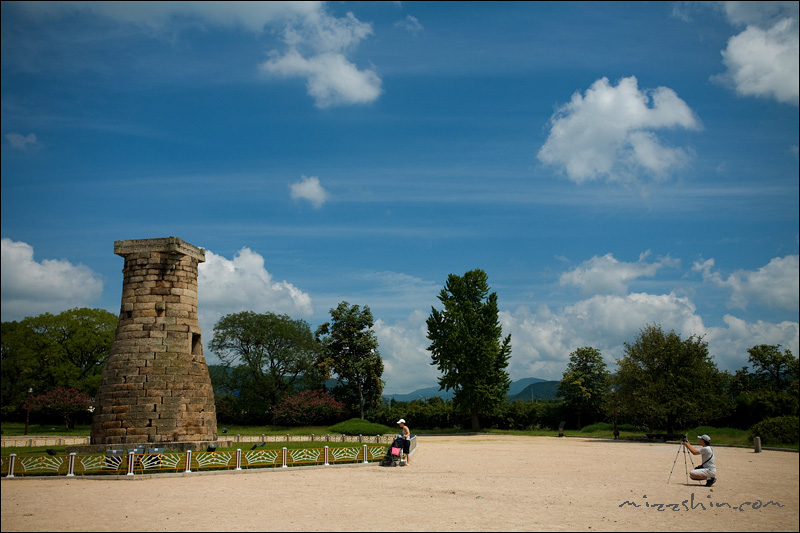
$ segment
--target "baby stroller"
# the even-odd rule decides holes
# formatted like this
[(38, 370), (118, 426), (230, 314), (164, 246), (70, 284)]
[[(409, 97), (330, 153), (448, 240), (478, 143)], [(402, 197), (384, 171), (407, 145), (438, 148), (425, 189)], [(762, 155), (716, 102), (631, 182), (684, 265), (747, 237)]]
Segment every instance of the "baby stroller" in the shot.
[(400, 463), (400, 456), (403, 449), (404, 439), (399, 436), (394, 439), (392, 443), (388, 448), (386, 453), (380, 464), (381, 466), (392, 467), (397, 467)]

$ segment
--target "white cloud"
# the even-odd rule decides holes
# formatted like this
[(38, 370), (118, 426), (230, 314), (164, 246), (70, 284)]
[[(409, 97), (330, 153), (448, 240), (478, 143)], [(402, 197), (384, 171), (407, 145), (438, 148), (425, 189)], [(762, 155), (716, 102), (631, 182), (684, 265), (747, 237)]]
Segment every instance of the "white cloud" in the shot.
[(589, 294), (600, 293), (625, 294), (631, 281), (643, 277), (653, 277), (660, 268), (667, 267), (674, 267), (679, 265), (679, 261), (666, 257), (653, 263), (649, 263), (645, 261), (650, 252), (644, 252), (636, 263), (620, 262), (609, 253), (601, 257), (595, 256), (569, 271), (562, 274), (559, 280), (561, 285), (571, 285), (580, 287), (583, 292)]
[(800, 328), (796, 322), (769, 323), (761, 321), (750, 323), (729, 315), (724, 316), (726, 327), (706, 327), (690, 299), (672, 294), (659, 295), (643, 293), (637, 293), (624, 296), (595, 296), (566, 307), (557, 313), (544, 307), (534, 314), (524, 306), (513, 313), (501, 312), (501, 321), (504, 333), (511, 333), (513, 352), (509, 368), (513, 380), (531, 376), (547, 379), (559, 380), (568, 362), (569, 354), (579, 347), (592, 346), (600, 350), (608, 364), (613, 367), (616, 360), (624, 355), (624, 342), (633, 342), (642, 328), (649, 324), (658, 324), (666, 331), (675, 330), (684, 340), (692, 335), (703, 336), (719, 369), (733, 370), (747, 364), (747, 349), (758, 344), (779, 344), (797, 353)]
[(791, 311), (797, 311), (800, 306), (800, 290), (799, 286), (800, 272), (798, 255), (791, 255), (782, 258), (778, 257), (774, 258), (766, 265), (755, 271), (736, 270), (725, 279), (718, 271), (714, 270), (715, 262), (713, 258), (703, 261), (694, 262), (693, 270), (702, 273), (703, 279), (716, 285), (730, 290), (731, 294), (729, 305), (734, 308), (744, 309), (753, 302)]
[(560, 379), (572, 352), (581, 347), (590, 346), (600, 350), (609, 366), (622, 355), (624, 343), (634, 340), (640, 329), (648, 324), (659, 324), (667, 331), (673, 329), (683, 336), (703, 332), (702, 320), (695, 314), (695, 307), (689, 299), (672, 294), (658, 295), (635, 293), (624, 296), (602, 295), (579, 301), (558, 311), (553, 311), (544, 305), (534, 314), (526, 307), (521, 307), (513, 312), (503, 311), (500, 315), (504, 333), (512, 335), (512, 357), (508, 367), (513, 379), (533, 376), (545, 379)]
[(38, 145), (38, 141), (36, 135), (32, 133), (25, 135), (16, 132), (12, 132), (5, 135), (6, 140), (10, 143), (13, 148), (21, 150), (25, 150), (29, 147), (34, 147)]
[(310, 177), (302, 176), (300, 182), (290, 184), (291, 197), (296, 200), (299, 199), (304, 199), (310, 202), (317, 208), (321, 207), (329, 197), (329, 193), (321, 185), (318, 177), (314, 176)]
[(748, 356), (747, 349), (757, 345), (765, 344), (770, 345), (780, 344), (784, 349), (790, 349), (793, 354), (797, 354), (800, 343), (800, 329), (797, 322), (785, 321), (777, 324), (765, 322), (760, 320), (754, 323), (749, 323), (731, 315), (725, 315), (723, 320), (727, 327), (712, 327), (707, 329), (704, 339), (709, 343), (709, 349), (715, 356), (718, 368), (734, 370), (748, 365)]
[(417, 18), (411, 15), (407, 15), (406, 18), (395, 22), (395, 27), (406, 30), (415, 35), (419, 33), (424, 30), (424, 28)]
[(266, 270), (264, 257), (244, 246), (231, 260), (206, 250), (206, 262), (199, 264), (198, 275), (198, 319), (207, 339), (206, 344), (212, 338), (214, 325), (223, 315), (245, 311), (264, 313), (286, 314), (295, 319), (310, 316), (313, 311), (311, 297), (287, 281), (274, 281), (272, 275)]
[[(622, 296), (612, 295), (594, 296), (555, 311), (543, 305), (535, 313), (523, 305), (514, 311), (500, 310), (499, 317), (504, 335), (511, 334), (512, 353), (508, 368), (512, 380), (530, 377), (559, 381), (569, 360), (569, 354), (581, 347), (590, 346), (600, 350), (610, 368), (615, 369), (615, 361), (624, 355), (624, 344), (635, 340), (642, 328), (650, 324), (660, 325), (664, 331), (673, 330), (684, 339), (700, 335), (708, 344), (710, 353), (721, 370), (735, 370), (747, 364), (747, 349), (758, 344), (779, 344), (797, 354), (800, 340), (800, 325), (796, 322), (771, 323), (760, 321), (752, 323), (727, 314), (724, 319), (725, 326), (706, 327), (693, 302), (688, 298), (672, 294), (634, 293)], [(375, 328), (385, 366), (384, 378), (392, 387), (386, 394), (407, 393), (420, 388), (435, 386), (438, 375), (436, 368), (430, 365), (426, 321), (429, 313), (417, 310), (405, 320), (390, 324), (377, 320)]]
[(381, 80), (373, 70), (360, 70), (346, 58), (345, 54), (373, 32), (371, 24), (359, 22), (350, 12), (343, 18), (331, 17), (322, 8), (292, 21), (284, 31), (284, 41), (288, 49), (282, 54), (274, 49), (270, 54), (270, 58), (261, 65), (262, 70), (271, 75), (286, 77), (305, 77), (308, 94), (314, 98), (316, 107), (325, 108), (333, 106), (370, 103), (381, 95)]
[(594, 82), (583, 96), (577, 91), (569, 103), (557, 109), (550, 121), (550, 134), (538, 154), (538, 160), (562, 169), (568, 178), (578, 183), (600, 179), (629, 181), (644, 177), (662, 178), (689, 162), (686, 149), (666, 147), (653, 131), (668, 128), (700, 129), (701, 125), (690, 108), (672, 89), (661, 87), (648, 91), (638, 89), (638, 83), (635, 77), (622, 78), (615, 88), (605, 77)]
[(329, 15), (324, 2), (167, 2), (21, 2), (19, 7), (36, 16), (63, 17), (79, 12), (89, 13), (123, 24), (129, 24), (152, 29), (154, 34), (164, 33), (170, 38), (174, 38), (173, 32), (166, 29), (183, 25), (204, 25), (248, 30), (260, 34), (268, 29), (282, 28), (281, 37), (285, 49), (281, 51), (273, 49), (268, 60), (260, 64), (261, 71), (273, 76), (288, 77), (300, 77), (306, 80), (308, 93), (320, 108), (342, 105), (363, 104), (374, 101), (382, 93), (380, 77), (371, 69), (361, 70), (346, 57), (362, 40), (373, 34), (372, 24), (359, 21), (352, 13), (339, 17)]
[(726, 49), (721, 52), (727, 71), (711, 78), (732, 86), (739, 95), (773, 98), (780, 102), (798, 105), (800, 90), (800, 64), (798, 21), (798, 2), (725, 2), (725, 10), (731, 24), (747, 26), (744, 30), (730, 39)]
[(19, 320), (47, 312), (55, 314), (65, 310), (88, 306), (102, 294), (103, 283), (99, 276), (85, 265), (74, 265), (66, 260), (44, 260), (40, 263), (35, 261), (33, 247), (26, 243), (3, 238), (0, 247), (2, 259), (0, 265), (2, 312), (2, 321)]
[(427, 315), (418, 309), (411, 313), (407, 319), (391, 324), (379, 319), (375, 323), (374, 328), (379, 344), (379, 350), (384, 363), (384, 374), (383, 378), (389, 386), (384, 393), (389, 394), (403, 394), (419, 389), (437, 385), (439, 373), (435, 366), (431, 365), (431, 356), (427, 349), (430, 343), (427, 337)]

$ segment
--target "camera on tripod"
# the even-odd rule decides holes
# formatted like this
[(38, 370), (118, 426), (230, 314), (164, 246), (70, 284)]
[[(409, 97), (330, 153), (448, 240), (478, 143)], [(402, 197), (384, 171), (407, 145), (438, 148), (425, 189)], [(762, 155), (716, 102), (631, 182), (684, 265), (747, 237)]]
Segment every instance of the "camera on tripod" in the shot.
[(687, 434), (686, 436), (685, 433), (682, 437), (682, 442), (687, 442), (688, 440)]

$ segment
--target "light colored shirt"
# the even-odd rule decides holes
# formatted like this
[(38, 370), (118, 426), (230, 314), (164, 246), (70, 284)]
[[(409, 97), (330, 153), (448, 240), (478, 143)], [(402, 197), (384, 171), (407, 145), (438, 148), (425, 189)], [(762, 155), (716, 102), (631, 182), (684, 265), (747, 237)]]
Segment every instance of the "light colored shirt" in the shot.
[[(705, 446), (699, 449), (702, 460), (701, 464), (703, 468), (707, 468), (711, 473), (716, 473), (713, 451), (710, 446)], [(697, 467), (700, 468), (700, 466)]]

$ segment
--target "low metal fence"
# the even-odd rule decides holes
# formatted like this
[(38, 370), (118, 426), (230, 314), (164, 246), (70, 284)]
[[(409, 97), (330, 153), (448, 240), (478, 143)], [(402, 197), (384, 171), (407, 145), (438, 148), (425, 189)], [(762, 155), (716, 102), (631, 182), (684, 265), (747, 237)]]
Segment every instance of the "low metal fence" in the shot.
[(241, 470), (261, 468), (283, 468), (303, 466), (325, 466), (350, 463), (355, 464), (379, 461), (385, 454), (386, 446), (365, 445), (357, 446), (286, 449), (218, 451), (154, 452), (120, 451), (112, 450), (102, 454), (82, 454), (27, 456), (8, 455), (1, 458), (0, 475), (10, 478), (18, 476), (42, 476), (133, 475), (163, 473), (185, 473), (218, 470)]

